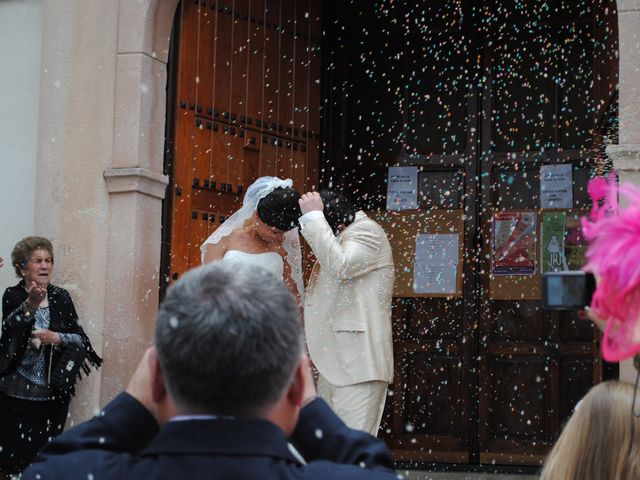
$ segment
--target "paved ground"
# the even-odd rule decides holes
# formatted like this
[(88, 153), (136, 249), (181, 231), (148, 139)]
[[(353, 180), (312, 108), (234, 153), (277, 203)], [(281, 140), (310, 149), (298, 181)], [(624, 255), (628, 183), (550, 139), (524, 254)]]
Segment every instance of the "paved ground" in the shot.
[(534, 480), (538, 477), (534, 475), (500, 474), (472, 473), (466, 472), (435, 472), (398, 470), (397, 474), (402, 475), (403, 480)]

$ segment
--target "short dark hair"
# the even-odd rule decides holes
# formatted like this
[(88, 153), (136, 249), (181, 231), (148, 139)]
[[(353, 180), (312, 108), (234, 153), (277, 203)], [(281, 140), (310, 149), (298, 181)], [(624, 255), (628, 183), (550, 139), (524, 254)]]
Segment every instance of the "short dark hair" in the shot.
[(159, 310), (155, 339), (160, 365), (169, 392), (177, 405), (190, 411), (220, 415), (245, 416), (262, 416), (275, 404), (292, 381), (303, 350), (302, 331), (296, 301), (283, 281), (264, 269), (228, 259), (210, 263), (190, 271), (168, 289), (166, 297)]
[(331, 228), (336, 236), (339, 232), (338, 228), (340, 225), (349, 226), (355, 219), (356, 210), (353, 205), (342, 193), (330, 190), (322, 190), (319, 192), (324, 206), (324, 215)]
[(265, 224), (283, 231), (288, 231), (298, 226), (298, 220), (301, 215), (301, 213), (298, 201), (300, 197), (299, 193), (295, 190), (289, 187), (284, 188), (280, 187), (274, 190), (258, 202), (257, 211), (259, 217)]
[(20, 240), (14, 247), (11, 254), (12, 263), (17, 277), (22, 278), (23, 276), (21, 270), (25, 268), (34, 251), (39, 250), (44, 250), (50, 253), (52, 261), (54, 257), (52, 243), (47, 238), (35, 236), (29, 236)]

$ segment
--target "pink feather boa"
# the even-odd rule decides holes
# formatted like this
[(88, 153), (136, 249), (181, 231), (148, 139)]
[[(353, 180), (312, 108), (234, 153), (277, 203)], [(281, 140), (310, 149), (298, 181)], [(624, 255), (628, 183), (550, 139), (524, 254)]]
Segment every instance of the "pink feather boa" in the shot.
[[(598, 277), (598, 284), (591, 305), (597, 315), (607, 321), (602, 347), (603, 356), (608, 361), (618, 361), (631, 357), (640, 351), (640, 190), (630, 184), (624, 184), (617, 188), (616, 175), (613, 171), (609, 176), (608, 182), (602, 176), (589, 181), (588, 190), (593, 202), (593, 207), (588, 218), (582, 217), (582, 225), (585, 236), (589, 241), (585, 269), (594, 272)], [(628, 201), (628, 206), (622, 210), (618, 203), (618, 190)]]

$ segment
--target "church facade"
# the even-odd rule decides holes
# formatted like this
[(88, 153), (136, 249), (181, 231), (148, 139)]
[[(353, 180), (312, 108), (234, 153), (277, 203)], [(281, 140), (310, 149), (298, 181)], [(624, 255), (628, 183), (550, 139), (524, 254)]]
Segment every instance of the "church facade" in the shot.
[[(51, 238), (56, 252), (55, 281), (70, 290), (88, 335), (106, 360), (101, 372), (84, 380), (72, 405), (72, 420), (86, 418), (124, 387), (142, 352), (151, 343), (161, 288), (194, 264), (199, 239), (233, 209), (256, 172), (292, 176), (300, 189), (328, 182), (327, 170), (339, 171), (334, 178), (345, 178), (359, 169), (358, 152), (349, 151), (352, 137), (370, 145), (369, 130), (353, 130), (336, 120), (345, 111), (352, 121), (367, 112), (349, 111), (349, 105), (326, 101), (333, 89), (349, 84), (354, 69), (335, 43), (327, 43), (320, 34), (321, 15), (338, 15), (311, 8), (320, 2), (291, 2), (299, 7), (273, 18), (262, 2), (150, 0), (68, 1), (61, 3), (48, 0), (11, 0), (0, 3), (0, 49), (10, 61), (1, 76), (8, 89), (3, 93), (2, 144), (0, 191), (3, 206), (0, 256), (7, 258), (15, 241), (31, 233)], [(606, 146), (606, 153), (622, 180), (640, 184), (640, 5), (636, 0), (617, 0), (605, 13), (615, 22), (618, 119), (617, 143)], [(425, 461), (535, 464), (540, 458), (526, 459), (498, 443), (490, 444), (490, 432), (459, 430), (438, 436), (429, 431), (423, 434), (420, 452), (411, 446), (411, 438), (419, 437), (419, 425), (393, 425), (393, 416), (412, 408), (400, 403), (387, 424), (389, 439), (399, 459)], [(255, 69), (263, 76), (251, 86), (252, 77), (245, 79), (246, 91), (234, 90), (233, 64), (252, 69), (251, 48), (229, 40), (231, 52), (245, 52), (244, 63), (212, 57), (217, 48), (187, 36), (206, 28), (227, 28), (232, 34), (240, 23), (264, 43), (270, 30), (279, 40), (290, 38), (291, 51), (284, 58), (298, 58), (291, 70), (282, 70), (277, 90), (264, 74), (279, 69), (279, 59), (261, 55)], [(463, 148), (434, 147), (417, 136), (413, 144), (407, 140), (402, 165), (419, 165), (423, 172), (453, 172), (462, 155), (484, 160), (483, 140), (469, 135)], [(459, 121), (471, 133), (468, 118), (477, 118), (492, 108), (478, 104), (486, 95), (469, 100)], [(188, 51), (201, 45), (223, 74), (209, 78), (197, 72), (202, 50)], [(494, 407), (469, 389), (473, 405), (466, 414), (472, 417)], [(201, 163), (219, 144), (224, 152), (224, 165), (211, 159)], [(382, 187), (374, 182), (354, 186), (374, 197)], [(620, 377), (630, 381), (634, 375), (631, 364), (620, 365)], [(3, 287), (14, 283), (10, 268), (0, 270)], [(405, 353), (414, 347), (410, 338), (401, 338), (398, 343)], [(324, 60), (312, 57), (316, 47), (328, 48)], [(446, 221), (457, 225), (459, 218), (449, 212)], [(325, 120), (311, 114), (324, 106)], [(338, 65), (331, 76), (322, 71), (332, 64)], [(470, 227), (461, 216), (460, 232)], [(509, 142), (506, 135), (487, 142)], [(245, 171), (232, 160), (242, 157)], [(407, 359), (422, 354), (417, 350), (407, 353)], [(437, 123), (437, 119), (425, 118), (416, 122)], [(450, 65), (466, 68), (453, 57)], [(191, 69), (190, 81), (179, 78)], [(358, 94), (345, 88), (342, 97)], [(480, 198), (480, 189), (465, 193)], [(268, 105), (272, 98), (279, 107), (275, 110)], [(211, 29), (210, 37), (225, 41)], [(367, 170), (366, 178), (375, 178), (375, 172)], [(507, 131), (514, 126), (506, 123), (500, 127)], [(428, 382), (428, 371), (418, 381)], [(343, 33), (329, 30), (335, 38)], [(459, 173), (468, 178), (472, 171)]]

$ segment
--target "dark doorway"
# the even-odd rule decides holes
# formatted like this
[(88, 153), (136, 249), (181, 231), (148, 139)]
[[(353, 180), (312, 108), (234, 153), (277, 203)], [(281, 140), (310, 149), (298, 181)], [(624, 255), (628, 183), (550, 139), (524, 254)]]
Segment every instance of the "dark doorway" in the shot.
[[(383, 435), (399, 461), (538, 465), (579, 398), (603, 376), (597, 336), (592, 327), (570, 314), (550, 313), (541, 309), (540, 268), (542, 258), (540, 229), (547, 215), (557, 213), (566, 219), (566, 237), (572, 237), (573, 261), (578, 263), (583, 252), (575, 219), (588, 208), (586, 181), (607, 165), (601, 149), (615, 131), (617, 68), (617, 19), (614, 1), (582, 0), (468, 1), (324, 1), (324, 150), (322, 182), (326, 185), (341, 186), (366, 210), (375, 211), (396, 244), (416, 233), (440, 233), (449, 229), (461, 234), (461, 289), (458, 295), (431, 297), (404, 293), (395, 297), (394, 320), (396, 375), (392, 395), (387, 403)], [(494, 223), (502, 215), (525, 215), (534, 221), (533, 271), (502, 274), (495, 266)], [(419, 166), (419, 210), (401, 214), (384, 213), (388, 166)], [(543, 208), (540, 196), (540, 166), (570, 165), (572, 202), (568, 208)], [(396, 264), (411, 261), (396, 257)]]

